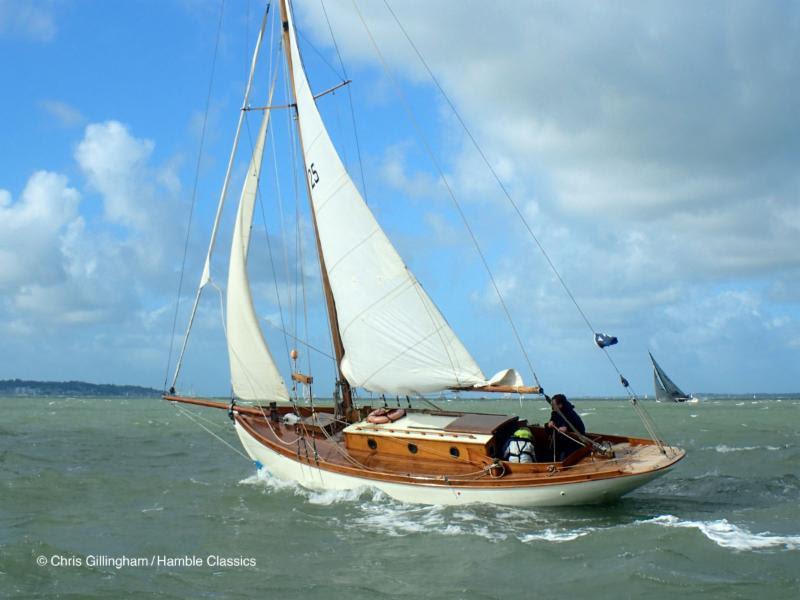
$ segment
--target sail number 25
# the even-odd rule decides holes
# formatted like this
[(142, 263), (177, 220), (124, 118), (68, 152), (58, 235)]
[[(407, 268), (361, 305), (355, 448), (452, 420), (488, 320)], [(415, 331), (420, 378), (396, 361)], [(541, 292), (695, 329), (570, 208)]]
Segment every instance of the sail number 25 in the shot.
[(314, 166), (314, 163), (311, 163), (308, 168), (307, 171), (309, 178), (310, 186), (313, 190), (315, 186), (319, 181), (319, 175), (317, 171)]

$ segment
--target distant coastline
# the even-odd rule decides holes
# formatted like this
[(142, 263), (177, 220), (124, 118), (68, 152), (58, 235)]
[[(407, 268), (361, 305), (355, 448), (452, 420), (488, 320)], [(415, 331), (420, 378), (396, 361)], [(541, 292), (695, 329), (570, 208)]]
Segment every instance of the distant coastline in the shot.
[(132, 385), (96, 384), (79, 381), (71, 381), (61, 382), (12, 379), (10, 380), (0, 380), (0, 396), (75, 396), (98, 397), (143, 397), (160, 396), (162, 392), (153, 388)]

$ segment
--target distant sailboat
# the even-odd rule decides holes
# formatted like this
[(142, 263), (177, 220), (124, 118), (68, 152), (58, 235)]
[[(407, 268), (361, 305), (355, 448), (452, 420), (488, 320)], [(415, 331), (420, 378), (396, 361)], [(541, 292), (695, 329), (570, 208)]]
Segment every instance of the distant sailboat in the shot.
[(648, 353), (652, 362), (654, 369), (654, 381), (656, 400), (658, 402), (697, 402), (696, 398), (683, 392), (668, 376), (656, 361), (650, 352)]

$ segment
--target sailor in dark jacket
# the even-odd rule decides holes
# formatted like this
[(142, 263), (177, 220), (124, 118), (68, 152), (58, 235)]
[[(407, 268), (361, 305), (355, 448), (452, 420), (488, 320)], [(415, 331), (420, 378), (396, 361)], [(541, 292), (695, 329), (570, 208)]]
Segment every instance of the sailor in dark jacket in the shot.
[(584, 424), (572, 405), (563, 394), (556, 394), (551, 399), (552, 411), (548, 427), (559, 431), (554, 433), (555, 452), (557, 459), (560, 461), (582, 446), (571, 438), (576, 438), (575, 429), (584, 436), (586, 431)]

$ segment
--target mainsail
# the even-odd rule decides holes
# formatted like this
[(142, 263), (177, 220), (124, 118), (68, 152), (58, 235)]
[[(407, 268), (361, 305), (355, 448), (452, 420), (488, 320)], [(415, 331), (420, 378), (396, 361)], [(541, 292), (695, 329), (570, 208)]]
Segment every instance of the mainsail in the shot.
[(336, 305), (340, 334), (345, 352), (340, 368), (350, 385), (381, 393), (421, 393), (486, 384), (485, 376), (397, 252), (365, 203), (342, 163), (320, 116), (302, 64), (291, 12), (287, 11), (289, 42), (299, 124), (309, 185), (325, 266)]
[(678, 402), (685, 401), (688, 397), (666, 374), (653, 357), (651, 353), (649, 353), (654, 369), (654, 381), (656, 396), (656, 400), (660, 402)]
[(248, 400), (290, 401), (287, 389), (265, 342), (254, 308), (247, 272), (247, 259), (253, 215), (270, 112), (266, 110), (264, 115), (243, 187), (235, 223), (229, 265), (226, 322), (227, 341), (233, 391), (238, 398)]

